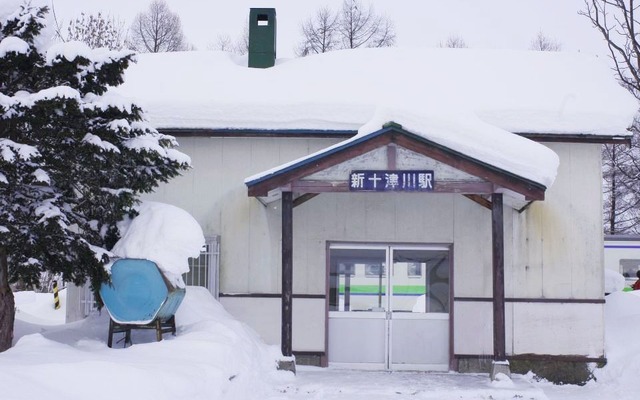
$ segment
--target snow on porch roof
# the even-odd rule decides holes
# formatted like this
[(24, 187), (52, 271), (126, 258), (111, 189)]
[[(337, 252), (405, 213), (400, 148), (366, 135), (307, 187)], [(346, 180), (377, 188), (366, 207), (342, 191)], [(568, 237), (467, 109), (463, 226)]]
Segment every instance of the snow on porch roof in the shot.
[(603, 61), (591, 56), (570, 53), (464, 49), (385, 48), (338, 51), (296, 59), (279, 60), (275, 67), (264, 69), (246, 68), (246, 59), (221, 52), (182, 52), (138, 55), (138, 62), (127, 70), (124, 84), (115, 90), (134, 100), (145, 109), (152, 124), (157, 128), (260, 129), (356, 130), (372, 118), (378, 106), (389, 106), (427, 112), (434, 109), (474, 116), (485, 122), (510, 132), (523, 133), (629, 136), (627, 130), (637, 109), (637, 101), (616, 83), (612, 73)]
[(362, 141), (381, 132), (382, 126), (391, 121), (401, 125), (402, 130), (416, 135), (468, 158), (473, 159), (509, 174), (513, 174), (521, 179), (533, 182), (546, 188), (550, 187), (555, 179), (559, 162), (557, 154), (545, 146), (533, 141), (511, 133), (483, 122), (473, 116), (460, 113), (453, 115), (446, 115), (441, 112), (437, 112), (425, 118), (424, 113), (416, 114), (404, 109), (384, 109), (380, 108), (372, 119), (361, 128), (356, 136), (319, 151), (254, 175), (245, 179), (245, 185), (251, 186), (281, 174), (304, 166), (334, 152)]

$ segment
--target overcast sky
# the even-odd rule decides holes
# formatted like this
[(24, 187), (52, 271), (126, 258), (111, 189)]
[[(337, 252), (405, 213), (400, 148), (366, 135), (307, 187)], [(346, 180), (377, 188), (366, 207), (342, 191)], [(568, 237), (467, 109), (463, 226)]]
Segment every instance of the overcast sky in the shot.
[[(578, 15), (577, 11), (584, 8), (584, 0), (362, 0), (364, 4), (372, 4), (376, 12), (388, 16), (395, 24), (398, 46), (415, 46), (434, 47), (451, 35), (461, 36), (470, 48), (498, 48), (527, 49), (539, 31), (561, 43), (564, 51), (578, 51), (606, 55), (604, 42), (586, 18)], [(215, 42), (218, 35), (225, 34), (233, 38), (240, 36), (251, 7), (275, 7), (277, 14), (278, 41), (277, 54), (279, 58), (293, 56), (293, 50), (300, 37), (300, 25), (302, 21), (311, 17), (318, 8), (325, 5), (338, 10), (343, 0), (166, 0), (171, 10), (179, 14), (188, 41), (199, 49), (206, 49), (208, 44)], [(53, 0), (58, 19), (67, 22), (82, 11), (91, 12), (101, 11), (120, 19), (128, 26), (136, 14), (146, 9), (152, 0)]]

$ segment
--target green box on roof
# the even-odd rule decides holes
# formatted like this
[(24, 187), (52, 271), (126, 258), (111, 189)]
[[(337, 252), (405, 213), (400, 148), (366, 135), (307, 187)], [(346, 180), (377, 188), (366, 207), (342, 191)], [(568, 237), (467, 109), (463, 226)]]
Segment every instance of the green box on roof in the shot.
[(249, 35), (249, 45), (248, 66), (254, 68), (268, 68), (275, 65), (276, 53), (276, 10), (273, 8), (250, 8)]

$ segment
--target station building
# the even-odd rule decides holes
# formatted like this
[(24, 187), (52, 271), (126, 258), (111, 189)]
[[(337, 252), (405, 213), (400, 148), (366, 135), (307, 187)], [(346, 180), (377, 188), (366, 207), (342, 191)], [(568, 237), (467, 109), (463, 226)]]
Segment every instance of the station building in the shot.
[(294, 355), (298, 363), (360, 368), (475, 371), (494, 361), (538, 365), (554, 362), (571, 368), (605, 360), (601, 144), (630, 142), (629, 125), (637, 108), (636, 100), (618, 85), (604, 61), (585, 54), (471, 49), (397, 48), (345, 50), (288, 60), (276, 58), (276, 15), (273, 9), (250, 10), (250, 53), (243, 57), (220, 52), (146, 53), (129, 69), (120, 92), (144, 108), (153, 127), (177, 138), (181, 151), (191, 156), (193, 169), (161, 187), (147, 198), (180, 206), (196, 217), (207, 236), (220, 239), (219, 273), (214, 293), (229, 312), (255, 329), (267, 343), (280, 344), (285, 356)]

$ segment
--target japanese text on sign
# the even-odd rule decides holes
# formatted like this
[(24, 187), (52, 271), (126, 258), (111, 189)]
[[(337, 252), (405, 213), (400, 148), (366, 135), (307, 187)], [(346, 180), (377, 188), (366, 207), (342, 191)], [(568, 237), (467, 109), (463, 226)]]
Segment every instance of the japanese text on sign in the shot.
[(415, 170), (401, 171), (383, 171), (377, 170), (375, 171), (351, 171), (349, 181), (349, 187), (351, 191), (432, 191), (434, 188), (434, 175), (433, 171), (419, 171)]

